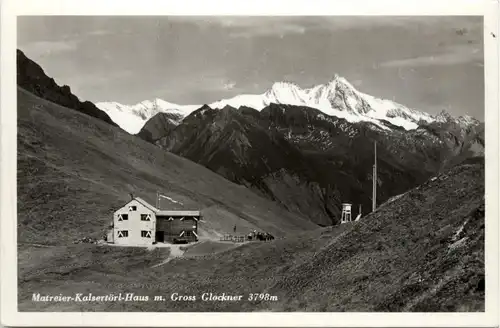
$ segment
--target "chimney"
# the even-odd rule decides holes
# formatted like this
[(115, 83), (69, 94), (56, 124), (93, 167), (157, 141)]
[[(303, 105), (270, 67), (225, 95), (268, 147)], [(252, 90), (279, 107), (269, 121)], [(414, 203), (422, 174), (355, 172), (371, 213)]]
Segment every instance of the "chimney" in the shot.
[(134, 198), (134, 197), (133, 193), (129, 193), (131, 200), (135, 199)]

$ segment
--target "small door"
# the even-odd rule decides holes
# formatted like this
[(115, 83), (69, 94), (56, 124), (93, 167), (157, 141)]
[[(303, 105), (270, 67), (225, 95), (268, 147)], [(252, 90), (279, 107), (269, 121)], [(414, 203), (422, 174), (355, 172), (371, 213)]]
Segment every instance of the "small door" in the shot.
[(155, 234), (156, 239), (155, 237), (156, 242), (164, 242), (164, 231), (156, 231), (156, 236)]

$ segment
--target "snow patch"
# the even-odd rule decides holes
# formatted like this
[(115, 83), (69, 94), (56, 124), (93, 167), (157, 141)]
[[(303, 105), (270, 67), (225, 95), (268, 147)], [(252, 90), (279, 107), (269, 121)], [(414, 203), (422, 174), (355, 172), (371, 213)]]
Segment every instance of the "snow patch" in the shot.
[(461, 247), (465, 246), (466, 242), (468, 239), (468, 237), (463, 237), (452, 244), (448, 246), (450, 252), (451, 251), (452, 251), (460, 247)]
[(455, 233), (453, 237), (452, 236), (452, 241), (456, 241), (459, 237), (468, 222), (468, 220), (466, 220), (459, 228)]

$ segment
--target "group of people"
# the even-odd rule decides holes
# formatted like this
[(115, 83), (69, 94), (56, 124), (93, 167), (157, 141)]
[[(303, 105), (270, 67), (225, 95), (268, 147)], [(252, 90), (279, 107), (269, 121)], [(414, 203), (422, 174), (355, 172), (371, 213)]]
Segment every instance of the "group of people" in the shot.
[(258, 232), (255, 230), (253, 231), (247, 235), (247, 239), (250, 240), (268, 241), (271, 240), (275, 239), (274, 236), (266, 232)]
[[(267, 241), (275, 239), (275, 237), (269, 233), (265, 232), (258, 232), (255, 230), (254, 230), (247, 235), (247, 240), (252, 240)], [(233, 232), (236, 233), (236, 224), (233, 229)]]

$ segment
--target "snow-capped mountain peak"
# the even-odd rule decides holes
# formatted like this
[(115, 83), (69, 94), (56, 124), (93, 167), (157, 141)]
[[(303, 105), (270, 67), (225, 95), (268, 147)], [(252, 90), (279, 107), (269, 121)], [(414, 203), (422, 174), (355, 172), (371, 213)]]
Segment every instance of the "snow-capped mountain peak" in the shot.
[(477, 125), (481, 123), (476, 119), (473, 117), (469, 115), (458, 116), (457, 121), (464, 126)]
[(294, 105), (306, 105), (306, 93), (297, 85), (293, 83), (289, 82), (275, 82), (269, 90), (265, 92), (264, 96), (266, 104), (268, 105), (271, 103), (285, 104)]
[(102, 102), (96, 103), (96, 106), (108, 114), (114, 122), (118, 124), (124, 130), (132, 134), (138, 133), (149, 119), (159, 113), (170, 113), (172, 117), (177, 117), (177, 120), (171, 122), (176, 123), (181, 121), (187, 115), (201, 106), (195, 105), (178, 105), (158, 98), (151, 100), (145, 100), (133, 105), (126, 105), (115, 102)]
[[(404, 106), (389, 100), (381, 99), (360, 92), (345, 78), (336, 73), (331, 80), (324, 84), (317, 85), (310, 88), (304, 89), (293, 83), (287, 82), (282, 82), (274, 83), (272, 87), (261, 96), (259, 102), (254, 99), (253, 103), (259, 103), (261, 107), (254, 107), (255, 109), (260, 110), (271, 103), (285, 104), (305, 106), (315, 108), (329, 115), (343, 118), (351, 122), (367, 121), (377, 125), (381, 128), (386, 129), (390, 129), (381, 121), (387, 121), (394, 125), (400, 126), (408, 130), (417, 128), (419, 121), (423, 120), (429, 122), (433, 120), (429, 114), (410, 109)], [(243, 103), (235, 103), (237, 99), (233, 98), (213, 104), (218, 108), (217, 105), (228, 103), (237, 108), (247, 104)]]
[(330, 84), (334, 84), (332, 85), (342, 84), (348, 87), (353, 88), (354, 88), (348, 81), (348, 80), (341, 76), (337, 74), (335, 74), (333, 78), (327, 83)]
[[(336, 73), (330, 81), (307, 88), (303, 88), (295, 83), (286, 81), (272, 83), (270, 88), (261, 94), (241, 94), (234, 97), (214, 102), (208, 105), (214, 109), (221, 109), (227, 106), (236, 108), (249, 107), (259, 111), (273, 103), (280, 104), (312, 107), (319, 110), (328, 115), (343, 118), (350, 122), (369, 122), (384, 130), (391, 130), (391, 125), (400, 126), (407, 130), (416, 129), (422, 121), (427, 122), (446, 120), (444, 116), (435, 116), (409, 108), (390, 100), (377, 98), (359, 91), (346, 79)], [(106, 112), (115, 122), (130, 133), (137, 133), (148, 119), (160, 112), (175, 114), (179, 117), (179, 121), (201, 106), (197, 105), (178, 105), (159, 99), (144, 101), (135, 105), (124, 105), (113, 102), (95, 104)], [(467, 121), (466, 117), (462, 121)]]
[(267, 91), (260, 95), (243, 95), (213, 103), (209, 106), (220, 109), (227, 105), (237, 108), (245, 106), (260, 110), (272, 103), (312, 107), (332, 116), (343, 118), (350, 122), (368, 121), (384, 129), (390, 129), (382, 121), (387, 121), (394, 125), (400, 126), (408, 130), (417, 128), (419, 120), (432, 121), (432, 117), (428, 114), (413, 110), (389, 100), (376, 98), (360, 92), (346, 79), (336, 73), (333, 78), (326, 83), (304, 89), (292, 82), (276, 82)]
[(460, 116), (455, 118), (449, 113), (445, 110), (442, 110), (440, 113), (434, 116), (434, 120), (437, 122), (442, 123), (453, 123), (458, 124), (462, 126), (470, 126), (479, 125), (480, 123), (478, 120), (471, 116), (467, 115)]
[(453, 118), (446, 110), (442, 110), (440, 113), (435, 116), (435, 121), (444, 123), (445, 122), (451, 121)]

